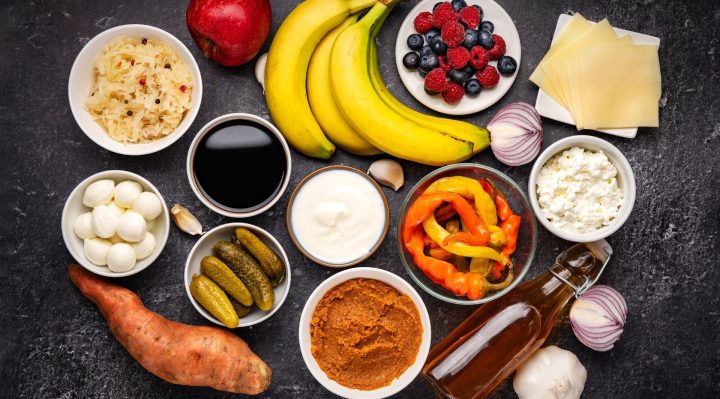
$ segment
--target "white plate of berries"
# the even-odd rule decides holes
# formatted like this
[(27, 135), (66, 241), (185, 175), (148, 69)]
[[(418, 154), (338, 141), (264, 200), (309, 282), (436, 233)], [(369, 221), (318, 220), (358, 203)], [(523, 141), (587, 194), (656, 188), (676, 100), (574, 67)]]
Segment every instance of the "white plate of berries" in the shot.
[(521, 53), (520, 37), (511, 18), (504, 9), (493, 0), (455, 0), (449, 1), (423, 0), (412, 9), (400, 27), (396, 44), (396, 62), (400, 77), (406, 87), (415, 98), (429, 108), (442, 113), (454, 115), (467, 115), (481, 111), (493, 105), (506, 94), (517, 76)]

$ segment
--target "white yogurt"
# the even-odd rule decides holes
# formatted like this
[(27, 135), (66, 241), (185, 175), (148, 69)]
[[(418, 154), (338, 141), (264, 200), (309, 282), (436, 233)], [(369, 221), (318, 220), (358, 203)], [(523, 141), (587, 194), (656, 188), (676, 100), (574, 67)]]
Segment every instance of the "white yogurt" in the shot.
[(333, 264), (345, 264), (359, 259), (368, 254), (382, 237), (385, 230), (386, 216), (385, 203), (379, 191), (368, 179), (351, 170), (333, 169), (317, 174), (306, 181), (296, 194), (291, 210), (291, 227), (298, 242), (304, 250), (320, 261)]
[(623, 194), (617, 183), (617, 169), (602, 151), (592, 151), (577, 147), (572, 147), (553, 157), (541, 168), (537, 180), (537, 199), (544, 216), (555, 226), (564, 231), (580, 234), (592, 232), (610, 224), (618, 216), (618, 212), (623, 202)]

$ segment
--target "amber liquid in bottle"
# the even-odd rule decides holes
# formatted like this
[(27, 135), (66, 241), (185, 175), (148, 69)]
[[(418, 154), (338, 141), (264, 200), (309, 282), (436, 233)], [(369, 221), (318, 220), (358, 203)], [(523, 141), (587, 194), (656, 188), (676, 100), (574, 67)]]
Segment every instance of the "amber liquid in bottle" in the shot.
[[(557, 317), (574, 293), (574, 289), (551, 273), (547, 271), (538, 277), (519, 286), (498, 300), (483, 305), (431, 350), (421, 375), (429, 383), (438, 398), (470, 399), (483, 398), (489, 394), (523, 362), (541, 346), (549, 334)], [(598, 275), (611, 252), (609, 245), (603, 241), (587, 244), (577, 244), (559, 255), (551, 270), (579, 288), (584, 283), (586, 276), (592, 282)]]

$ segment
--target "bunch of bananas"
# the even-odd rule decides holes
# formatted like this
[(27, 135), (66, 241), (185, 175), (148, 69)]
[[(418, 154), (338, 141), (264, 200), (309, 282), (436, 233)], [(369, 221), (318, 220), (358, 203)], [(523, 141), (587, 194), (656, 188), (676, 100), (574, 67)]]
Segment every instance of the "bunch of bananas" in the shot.
[[(265, 79), (266, 98), (272, 118), (285, 137), (295, 149), (311, 157), (327, 159), (333, 154), (336, 144), (344, 150), (360, 155), (370, 155), (384, 152), (397, 157), (429, 165), (441, 165), (463, 161), (489, 145), (488, 130), (464, 122), (422, 114), (406, 106), (394, 97), (384, 84), (380, 73), (375, 40), (385, 20), (398, 0), (306, 0), (293, 10), (280, 27), (270, 48), (266, 66)], [(369, 8), (361, 19), (357, 14)]]

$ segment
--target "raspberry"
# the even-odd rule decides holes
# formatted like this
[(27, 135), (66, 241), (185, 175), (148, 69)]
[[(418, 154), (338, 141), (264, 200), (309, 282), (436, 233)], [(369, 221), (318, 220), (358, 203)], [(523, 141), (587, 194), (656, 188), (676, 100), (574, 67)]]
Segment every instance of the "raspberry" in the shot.
[(485, 88), (492, 88), (496, 86), (499, 81), (500, 76), (496, 68), (492, 65), (488, 65), (481, 71), (477, 72), (476, 76), (481, 85)]
[(434, 26), (438, 28), (442, 28), (447, 22), (452, 21), (457, 21), (458, 17), (457, 14), (450, 3), (448, 2), (439, 5), (433, 12), (433, 22)]
[(431, 71), (425, 76), (424, 86), (426, 90), (432, 93), (441, 93), (445, 91), (448, 87), (448, 83), (446, 79), (446, 75), (445, 71), (441, 68), (436, 68)]
[(419, 33), (423, 34), (430, 30), (433, 26), (433, 14), (429, 12), (421, 12), (415, 19), (413, 24), (415, 30)]
[(466, 48), (461, 46), (447, 49), (447, 57), (449, 61), (453, 68), (458, 69), (464, 67), (468, 62), (470, 58), (470, 54)]
[(452, 65), (450, 64), (448, 59), (447, 56), (440, 56), (438, 57), (439, 63), (439, 68), (443, 69), (447, 74), (452, 68)]
[(454, 21), (450, 21), (443, 25), (441, 32), (441, 38), (447, 45), (450, 48), (456, 47), (463, 43), (465, 38), (465, 31), (463, 27), (460, 23)]
[(488, 64), (489, 58), (487, 51), (480, 45), (477, 45), (472, 47), (470, 51), (470, 57), (469, 61), (471, 66), (477, 70), (482, 70)]
[(504, 39), (500, 36), (496, 34), (492, 34), (494, 44), (492, 48), (488, 50), (488, 55), (491, 60), (497, 60), (501, 58), (505, 54), (506, 50), (506, 45)]
[(471, 29), (477, 28), (480, 22), (480, 12), (476, 7), (468, 6), (470, 7), (465, 7), (461, 9), (458, 15), (461, 22), (467, 27)]
[(463, 86), (457, 83), (453, 82), (449, 82), (446, 91), (442, 95), (445, 102), (449, 104), (455, 104), (459, 102), (463, 98), (464, 94), (464, 90)]

